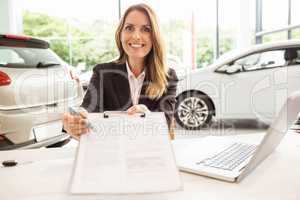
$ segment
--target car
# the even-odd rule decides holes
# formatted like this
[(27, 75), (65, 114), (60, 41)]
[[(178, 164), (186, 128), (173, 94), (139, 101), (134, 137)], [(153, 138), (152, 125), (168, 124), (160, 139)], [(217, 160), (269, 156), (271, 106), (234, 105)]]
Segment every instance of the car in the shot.
[(61, 146), (69, 141), (70, 136), (62, 131), (62, 124), (61, 119), (63, 114), (69, 106), (77, 107), (81, 104), (83, 96), (82, 86), (71, 70), (71, 67), (67, 64), (50, 49), (48, 42), (35, 38), (24, 36), (2, 34), (0, 37), (0, 150), (21, 149), (55, 146)]
[(283, 104), (289, 95), (294, 92), (300, 90), (300, 40), (285, 41), (255, 45), (244, 50), (236, 50), (223, 56), (211, 65), (205, 68), (191, 71), (188, 75), (181, 77), (178, 86), (175, 118), (178, 124), (187, 129), (199, 129), (207, 127), (211, 124), (213, 118), (218, 119), (257, 119), (266, 123), (270, 123), (275, 117)]

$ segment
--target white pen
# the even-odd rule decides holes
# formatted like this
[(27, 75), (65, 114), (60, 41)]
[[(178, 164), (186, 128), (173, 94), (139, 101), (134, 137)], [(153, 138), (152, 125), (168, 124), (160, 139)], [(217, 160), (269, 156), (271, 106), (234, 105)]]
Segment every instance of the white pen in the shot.
[[(77, 110), (72, 107), (67, 108), (69, 109), (69, 113), (72, 115), (76, 116), (80, 116), (80, 114)], [(92, 124), (88, 121), (87, 122), (87, 128), (89, 128), (93, 130), (93, 131), (97, 131), (96, 130)]]

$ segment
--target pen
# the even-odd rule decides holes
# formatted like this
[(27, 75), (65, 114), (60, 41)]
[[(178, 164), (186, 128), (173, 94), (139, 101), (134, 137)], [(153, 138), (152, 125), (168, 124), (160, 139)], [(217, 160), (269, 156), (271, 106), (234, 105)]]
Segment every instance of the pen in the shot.
[(2, 162), (3, 167), (12, 167), (17, 165), (19, 164), (23, 165), (21, 164), (26, 164), (33, 163), (33, 161), (19, 162), (18, 162), (15, 160), (6, 160)]
[[(69, 107), (69, 113), (74, 116), (80, 116), (80, 113), (75, 109), (73, 107)], [(93, 130), (93, 131), (97, 131), (96, 130), (92, 124), (88, 121), (87, 122), (87, 128), (89, 128)]]

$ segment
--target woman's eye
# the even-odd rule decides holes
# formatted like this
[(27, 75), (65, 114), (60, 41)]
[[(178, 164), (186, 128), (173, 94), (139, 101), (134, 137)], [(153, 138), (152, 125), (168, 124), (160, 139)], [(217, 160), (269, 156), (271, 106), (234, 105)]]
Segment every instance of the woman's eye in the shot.
[(127, 31), (133, 31), (133, 27), (131, 26), (126, 26), (125, 29)]
[(145, 27), (144, 26), (143, 31), (146, 32), (150, 33), (151, 32), (151, 28), (147, 27)]

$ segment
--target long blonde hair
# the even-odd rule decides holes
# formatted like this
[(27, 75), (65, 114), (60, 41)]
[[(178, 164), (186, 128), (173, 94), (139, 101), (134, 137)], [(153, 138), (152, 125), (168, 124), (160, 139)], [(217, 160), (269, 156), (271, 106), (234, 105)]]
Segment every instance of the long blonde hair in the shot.
[(144, 4), (137, 4), (129, 7), (125, 12), (121, 19), (115, 34), (115, 38), (116, 42), (119, 52), (119, 57), (116, 62), (119, 63), (125, 63), (127, 59), (127, 55), (124, 50), (121, 41), (121, 35), (127, 15), (132, 11), (136, 10), (141, 12), (145, 14), (148, 18), (150, 22), (151, 28), (152, 49), (151, 50), (146, 57), (145, 61), (146, 69), (147, 67), (146, 73), (150, 80), (150, 82), (146, 90), (146, 94), (149, 98), (154, 99), (160, 98), (164, 93), (166, 89), (167, 85), (167, 81), (168, 73), (167, 75), (166, 56), (164, 43), (160, 32), (156, 15), (152, 9), (148, 5)]

